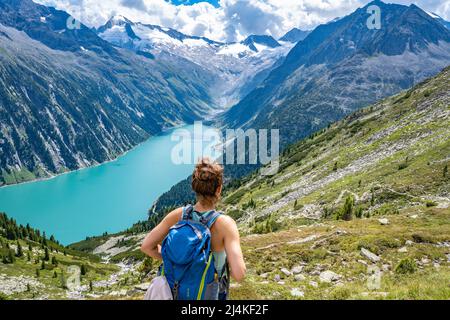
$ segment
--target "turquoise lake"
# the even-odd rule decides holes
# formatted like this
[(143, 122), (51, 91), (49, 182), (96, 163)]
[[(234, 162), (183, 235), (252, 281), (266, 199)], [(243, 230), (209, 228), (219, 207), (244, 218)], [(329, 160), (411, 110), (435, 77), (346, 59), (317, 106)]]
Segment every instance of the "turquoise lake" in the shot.
[[(180, 142), (171, 141), (172, 130), (151, 138), (115, 161), (58, 176), (52, 179), (11, 186), (0, 188), (0, 212), (5, 212), (19, 223), (24, 225), (28, 222), (33, 227), (46, 232), (47, 236), (53, 235), (65, 245), (82, 240), (87, 236), (100, 235), (105, 232), (112, 233), (122, 231), (129, 227), (135, 222), (146, 219), (148, 210), (156, 199), (175, 184), (193, 172), (194, 164), (188, 164), (176, 165), (171, 159), (172, 148)], [(193, 125), (182, 128), (193, 132)], [(192, 141), (203, 138), (192, 137)]]

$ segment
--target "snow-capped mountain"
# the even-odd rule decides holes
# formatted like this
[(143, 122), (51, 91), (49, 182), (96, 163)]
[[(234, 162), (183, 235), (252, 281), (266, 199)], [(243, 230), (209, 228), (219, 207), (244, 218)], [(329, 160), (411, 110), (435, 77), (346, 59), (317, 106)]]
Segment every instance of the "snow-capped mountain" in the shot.
[(105, 40), (117, 46), (129, 49), (141, 54), (145, 54), (158, 59), (174, 59), (179, 58), (179, 63), (192, 63), (203, 68), (208, 72), (216, 76), (216, 80), (212, 87), (219, 105), (225, 108), (237, 102), (249, 92), (261, 83), (280, 59), (284, 58), (293, 46), (293, 43), (280, 43), (270, 36), (258, 35), (253, 35), (241, 42), (235, 43), (223, 43), (211, 40), (203, 37), (191, 36), (184, 34), (173, 29), (131, 21), (123, 16), (114, 16), (103, 26), (96, 30), (98, 35)]
[(46, 178), (55, 174), (78, 169), (112, 160), (145, 140), (167, 128), (201, 119), (214, 107), (214, 102), (209, 93), (209, 85), (213, 79), (198, 66), (163, 63), (134, 54), (124, 49), (116, 47), (98, 37), (90, 28), (80, 23), (80, 29), (67, 28), (68, 13), (37, 4), (30, 0), (0, 0), (0, 185), (18, 183), (38, 178)]

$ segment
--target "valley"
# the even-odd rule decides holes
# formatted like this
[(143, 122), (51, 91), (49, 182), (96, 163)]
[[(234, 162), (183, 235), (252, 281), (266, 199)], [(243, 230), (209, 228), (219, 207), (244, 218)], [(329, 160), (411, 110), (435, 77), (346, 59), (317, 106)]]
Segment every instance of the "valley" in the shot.
[[(287, 148), (281, 159), (282, 170), (275, 177), (263, 177), (256, 172), (241, 180), (241, 187), (227, 188), (220, 208), (238, 221), (248, 272), (246, 280), (241, 284), (232, 283), (232, 299), (449, 299), (450, 291), (447, 284), (450, 262), (450, 205), (448, 165), (450, 160), (449, 129), (450, 96), (448, 88), (450, 67), (440, 74), (399, 95), (389, 98), (355, 113), (324, 130)], [(70, 245), (68, 249), (88, 255), (96, 254), (118, 271), (109, 276), (115, 281), (104, 280), (105, 287), (94, 289), (93, 297), (86, 291), (82, 298), (121, 299), (141, 299), (150, 280), (155, 276), (159, 263), (143, 256), (139, 248), (144, 236), (156, 221), (150, 221), (146, 224), (138, 224), (121, 233), (95, 237)]]
[[(173, 208), (193, 200), (189, 177), (194, 165), (176, 166), (170, 157), (175, 143), (170, 134), (177, 128), (193, 129), (191, 124), (199, 120), (221, 128), (281, 129), (282, 142), (280, 169), (274, 176), (264, 176), (259, 166), (225, 166), (225, 184), (219, 208), (238, 222), (248, 273), (244, 283), (232, 283), (231, 299), (345, 299), (449, 299), (450, 236), (450, 33), (447, 21), (414, 5), (386, 4), (377, 0), (345, 16), (306, 31), (295, 28), (279, 39), (266, 35), (249, 35), (240, 42), (226, 43), (185, 34), (173, 29), (129, 20), (117, 14), (101, 27), (89, 28), (82, 23), (77, 31), (67, 28), (68, 13), (25, 0), (0, 0), (0, 213), (0, 256), (0, 299), (141, 299), (161, 264), (139, 251), (144, 236)], [(367, 30), (367, 6), (379, 5), (383, 13), (381, 30)]]

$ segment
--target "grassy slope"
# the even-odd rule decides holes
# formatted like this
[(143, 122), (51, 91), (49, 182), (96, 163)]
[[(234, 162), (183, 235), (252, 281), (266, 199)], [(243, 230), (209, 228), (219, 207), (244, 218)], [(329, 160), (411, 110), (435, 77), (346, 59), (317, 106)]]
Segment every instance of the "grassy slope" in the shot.
[[(232, 299), (297, 299), (291, 295), (291, 290), (295, 288), (304, 293), (304, 297), (297, 297), (302, 299), (450, 299), (450, 290), (448, 283), (450, 272), (448, 258), (449, 248), (438, 244), (450, 240), (450, 215), (448, 210), (416, 208), (389, 218), (391, 224), (383, 227), (376, 218), (354, 220), (349, 222), (341, 221), (327, 221), (323, 223), (291, 229), (271, 234), (248, 236), (243, 239), (243, 246), (248, 268), (248, 276), (243, 284), (233, 289)], [(368, 267), (375, 265), (382, 271), (380, 287), (370, 290), (367, 285), (370, 274)], [(303, 265), (304, 280), (296, 281), (293, 275), (287, 277), (279, 270)], [(416, 269), (413, 273), (402, 274), (396, 269), (402, 259), (409, 259), (415, 263)], [(331, 283), (321, 283), (320, 273), (329, 269), (343, 277), (339, 281)], [(374, 264), (360, 254), (360, 248), (367, 248), (381, 257), (381, 261)], [(419, 217), (415, 219), (408, 217), (407, 213), (418, 213)], [(273, 279), (279, 274), (284, 284), (280, 284)], [(305, 238), (306, 243), (288, 244)], [(406, 253), (397, 252), (402, 247), (408, 248)], [(310, 236), (317, 236), (314, 240), (307, 241)], [(406, 241), (412, 241), (410, 245), (405, 245)], [(260, 277), (266, 273), (268, 278)]]
[[(450, 100), (449, 85), (450, 71), (448, 67), (442, 74), (399, 96), (393, 97), (367, 109), (362, 110), (324, 131), (289, 148), (282, 157), (282, 169), (275, 177), (264, 177), (253, 175), (242, 182), (244, 187), (228, 192), (224, 200), (225, 207), (240, 211), (238, 215), (243, 215), (241, 221), (243, 225), (251, 226), (254, 221), (263, 220), (270, 214), (276, 215), (277, 219), (287, 224), (291, 221), (302, 217), (313, 218), (332, 213), (339, 209), (348, 194), (353, 194), (364, 211), (369, 214), (396, 212), (397, 209), (431, 201), (446, 203), (450, 201), (448, 190), (450, 175), (444, 176), (444, 169), (450, 162), (450, 131), (449, 126)], [(257, 207), (249, 209), (245, 207), (252, 199)]]
[[(243, 187), (229, 192), (224, 200), (224, 207), (239, 219), (244, 236), (243, 241), (249, 272), (247, 280), (233, 291), (233, 299), (292, 299), (291, 290), (295, 288), (303, 293), (305, 299), (355, 299), (377, 298), (400, 299), (450, 299), (450, 289), (448, 285), (450, 243), (449, 174), (444, 176), (444, 168), (450, 163), (450, 102), (449, 86), (450, 71), (448, 67), (443, 73), (411, 90), (355, 114), (314, 136), (291, 147), (282, 157), (282, 171), (274, 177), (268, 178), (254, 175), (243, 181)], [(356, 199), (355, 208), (363, 209), (363, 218), (337, 222), (335, 218), (349, 194)], [(368, 266), (374, 265), (383, 270), (381, 286), (373, 291), (367, 288)], [(290, 269), (296, 265), (304, 266), (302, 273), (304, 280), (295, 281), (293, 276), (284, 276), (280, 268)], [(342, 276), (341, 280), (331, 283), (321, 283), (318, 276), (327, 269)], [(373, 264), (359, 253), (362, 247), (381, 256), (381, 261)], [(412, 263), (411, 273), (403, 274), (397, 267), (403, 258)], [(388, 218), (390, 225), (381, 225), (379, 218)], [(274, 230), (278, 232), (259, 235), (251, 234), (256, 231), (262, 233)], [(276, 275), (280, 275), (284, 284), (273, 280)], [(300, 239), (306, 239), (305, 243), (287, 244)], [(407, 253), (397, 251), (405, 246)]]

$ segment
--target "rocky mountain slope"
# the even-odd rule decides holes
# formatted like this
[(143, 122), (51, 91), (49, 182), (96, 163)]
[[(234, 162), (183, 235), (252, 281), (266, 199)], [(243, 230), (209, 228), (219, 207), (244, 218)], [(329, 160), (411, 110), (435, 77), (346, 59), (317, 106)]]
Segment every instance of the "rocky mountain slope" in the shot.
[(287, 41), (292, 43), (296, 43), (303, 40), (308, 36), (311, 31), (303, 31), (303, 30), (296, 28), (294, 28), (288, 32), (282, 37), (278, 40), (283, 41)]
[(220, 43), (206, 38), (186, 35), (173, 29), (131, 21), (125, 17), (118, 15), (113, 17), (103, 26), (97, 29), (98, 35), (103, 39), (119, 47), (129, 49), (142, 54), (148, 54), (163, 59), (170, 58), (177, 61), (180, 65), (194, 64), (204, 72), (213, 76), (215, 80), (210, 83), (210, 88), (217, 103), (224, 108), (236, 103), (264, 80), (279, 60), (284, 58), (293, 46), (290, 42), (278, 42), (270, 36), (260, 35), (252, 35), (240, 43)]
[(162, 63), (111, 45), (81, 23), (79, 29), (69, 28), (67, 24), (70, 18), (67, 13), (36, 4), (29, 0), (0, 1), (0, 185), (18, 183), (92, 165), (113, 159), (164, 128), (184, 123), (190, 123), (209, 114), (215, 105), (208, 87), (213, 78), (194, 65), (178, 65), (174, 63)]
[(439, 22), (444, 25), (447, 29), (450, 29), (450, 22), (445, 20), (440, 16), (434, 13), (428, 12), (429, 15), (434, 18)]
[(376, 1), (369, 4), (379, 6), (382, 12), (380, 30), (370, 30), (367, 26), (368, 15), (366, 6), (343, 18), (318, 27), (292, 49), (282, 65), (274, 70), (262, 84), (223, 115), (223, 123), (228, 127), (261, 128), (277, 128), (281, 130), (281, 138), (287, 143), (295, 141), (312, 133), (356, 110), (380, 99), (408, 88), (426, 78), (435, 74), (450, 63), (450, 31), (440, 23), (415, 5), (407, 6), (392, 4)]
[[(281, 129), (282, 149), (289, 144), (323, 128), (328, 124), (340, 119), (353, 110), (363, 107), (381, 98), (408, 88), (427, 77), (434, 75), (450, 64), (450, 50), (449, 33), (444, 27), (443, 19), (433, 14), (425, 12), (415, 6), (387, 5), (380, 1), (376, 1), (344, 18), (338, 18), (309, 32), (305, 39), (296, 45), (285, 60), (281, 60), (271, 73), (265, 74), (266, 80), (238, 104), (220, 116), (224, 127), (267, 128)], [(162, 212), (168, 208), (186, 203), (195, 196), (190, 191), (190, 178), (187, 178), (159, 197), (153, 207), (156, 212)], [(378, 31), (367, 29), (367, 7), (373, 4), (381, 6), (383, 14), (382, 29)], [(226, 181), (230, 182), (254, 170), (253, 166), (225, 166)]]
[[(248, 276), (243, 284), (232, 284), (232, 298), (240, 299), (450, 299), (450, 291), (447, 284), (450, 264), (450, 196), (449, 192), (450, 116), (450, 67), (441, 73), (409, 90), (357, 112), (302, 141), (288, 147), (281, 159), (281, 171), (274, 177), (261, 176), (256, 172), (240, 181), (240, 187), (226, 189), (220, 208), (237, 220), (241, 232), (244, 254), (248, 268)], [(137, 225), (123, 233), (91, 238), (71, 246), (72, 249), (99, 254), (110, 261), (121, 262), (134, 270), (150, 265), (148, 276), (142, 277), (128, 273), (128, 284), (122, 284), (122, 298), (142, 299), (143, 292), (132, 291), (138, 287), (144, 289), (155, 274), (157, 262), (144, 260), (138, 248), (146, 232), (145, 223)]]

